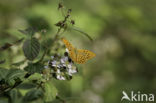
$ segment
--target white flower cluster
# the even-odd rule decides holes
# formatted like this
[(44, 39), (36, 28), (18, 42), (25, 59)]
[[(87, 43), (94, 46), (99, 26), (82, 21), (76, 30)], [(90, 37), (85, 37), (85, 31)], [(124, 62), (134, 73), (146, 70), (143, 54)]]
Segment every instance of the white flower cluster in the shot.
[(62, 57), (56, 56), (51, 56), (51, 60), (49, 61), (48, 62), (48, 66), (45, 66), (45, 68), (51, 68), (51, 70), (53, 77), (54, 77), (59, 80), (68, 80), (72, 79), (72, 74), (77, 73), (78, 71), (76, 67), (70, 57), (69, 57), (67, 52), (64, 53), (66, 54)]

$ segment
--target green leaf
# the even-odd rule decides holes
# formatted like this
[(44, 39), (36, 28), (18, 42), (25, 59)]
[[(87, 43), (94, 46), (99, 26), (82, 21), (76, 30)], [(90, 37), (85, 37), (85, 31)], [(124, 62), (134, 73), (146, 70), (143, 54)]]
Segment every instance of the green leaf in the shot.
[(29, 63), (28, 66), (27, 66), (23, 69), (27, 71), (31, 74), (36, 73), (41, 73), (44, 68), (44, 65), (39, 63)]
[(24, 60), (11, 64), (15, 66), (19, 66), (23, 64), (24, 64), (25, 60)]
[(57, 90), (56, 88), (51, 81), (49, 81), (45, 83), (44, 86), (44, 90), (45, 90), (44, 94), (44, 98), (45, 102), (50, 102), (54, 100), (55, 98), (56, 100)]
[(28, 36), (33, 36), (35, 34), (35, 30), (32, 28), (28, 28), (24, 30), (17, 30), (23, 34), (27, 35)]
[(23, 70), (15, 69), (10, 69), (8, 72), (6, 77), (5, 80), (9, 85), (13, 86), (17, 80), (20, 81), (22, 81), (24, 79), (25, 73)]
[(26, 90), (27, 89), (31, 90), (29, 89), (36, 88), (37, 85), (33, 83), (27, 82), (26, 81), (25, 83), (26, 79), (23, 84), (23, 81), (22, 84), (18, 85), (19, 86), (15, 88), (24, 90), (25, 89)]
[(31, 76), (27, 79), (32, 81), (33, 80), (41, 80), (42, 78), (41, 74), (37, 73), (35, 73), (31, 75)]
[(8, 73), (8, 69), (6, 69), (0, 68), (0, 81), (6, 78), (6, 77)]
[(32, 74), (28, 79), (27, 78), (28, 82), (33, 82), (33, 84), (35, 80), (35, 83), (40, 84), (41, 82), (45, 82), (47, 81), (43, 78), (42, 78), (41, 74), (37, 73)]
[(34, 60), (38, 55), (40, 51), (40, 44), (37, 39), (33, 37), (34, 38), (28, 39), (26, 40), (23, 45), (23, 50), (24, 54), (28, 60)]
[(10, 91), (9, 94), (11, 103), (21, 103), (20, 94), (16, 89), (14, 89)]
[(31, 101), (35, 100), (39, 98), (42, 98), (43, 96), (43, 91), (39, 89), (33, 89), (29, 91), (29, 93), (28, 91), (24, 97), (24, 102), (28, 103), (25, 101)]

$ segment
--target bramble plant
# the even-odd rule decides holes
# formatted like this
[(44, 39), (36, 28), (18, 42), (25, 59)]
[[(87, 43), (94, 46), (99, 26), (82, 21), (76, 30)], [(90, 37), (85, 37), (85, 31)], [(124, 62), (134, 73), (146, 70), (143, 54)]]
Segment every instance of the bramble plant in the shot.
[[(53, 84), (52, 79), (61, 80), (71, 80), (73, 75), (74, 74), (78, 72), (78, 69), (74, 62), (70, 56), (70, 52), (69, 48), (65, 48), (65, 45), (62, 43), (61, 38), (63, 38), (63, 34), (65, 33), (67, 29), (72, 29), (77, 31), (83, 34), (91, 40), (93, 39), (86, 33), (78, 29), (74, 26), (75, 22), (75, 21), (71, 19), (71, 14), (72, 10), (70, 9), (66, 10), (63, 4), (59, 2), (58, 8), (62, 13), (64, 19), (60, 21), (55, 24), (58, 28), (56, 35), (52, 38), (53, 37), (48, 37), (45, 39), (46, 34), (46, 30), (37, 31), (36, 28), (30, 28), (23, 30), (19, 30), (25, 37), (18, 40), (13, 43), (7, 43), (0, 47), (0, 52), (3, 52), (8, 49), (12, 46), (21, 44), (22, 42), (23, 47), (18, 49), (23, 49), (23, 53), (25, 57), (25, 59), (19, 62), (14, 63), (10, 66), (14, 67), (10, 69), (6, 67), (0, 67), (0, 99), (5, 101), (5, 103), (9, 102), (10, 103), (28, 103), (37, 100), (43, 101), (43, 103), (51, 102), (56, 99), (61, 100), (59, 101), (65, 103), (65, 102), (59, 95), (58, 91), (54, 85)], [(21, 94), (20, 88), (24, 88), (28, 89), (27, 93)], [(5, 60), (1, 60), (0, 63), (1, 64), (5, 63)], [(37, 58), (39, 54), (43, 55), (39, 58)], [(27, 64), (23, 66), (24, 70), (20, 66), (24, 64)], [(43, 54), (41, 54), (41, 51), (43, 51)], [(44, 38), (44, 40), (41, 39)], [(38, 35), (40, 36), (35, 36)]]

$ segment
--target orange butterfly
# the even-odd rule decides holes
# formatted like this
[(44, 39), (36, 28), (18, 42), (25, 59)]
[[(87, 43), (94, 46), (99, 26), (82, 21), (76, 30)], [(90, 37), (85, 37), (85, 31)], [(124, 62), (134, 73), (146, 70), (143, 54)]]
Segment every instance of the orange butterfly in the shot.
[(62, 38), (62, 40), (66, 47), (69, 51), (69, 54), (72, 60), (77, 63), (79, 64), (83, 64), (84, 63), (88, 60), (96, 56), (95, 53), (92, 52), (88, 50), (78, 49), (74, 48), (70, 42), (64, 38)]

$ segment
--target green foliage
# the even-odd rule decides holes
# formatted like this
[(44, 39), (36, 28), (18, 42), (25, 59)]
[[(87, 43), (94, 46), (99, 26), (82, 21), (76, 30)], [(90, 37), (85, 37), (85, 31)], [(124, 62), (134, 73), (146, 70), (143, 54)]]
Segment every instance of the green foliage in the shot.
[(17, 67), (21, 65), (26, 61), (24, 60), (11, 64), (14, 66), (18, 66)]
[(24, 44), (23, 45), (23, 50), (24, 54), (28, 60), (32, 60), (31, 61), (35, 59), (38, 55), (40, 51), (40, 44), (36, 38), (32, 37), (32, 38), (25, 40)]
[(27, 79), (31, 81), (36, 80), (41, 80), (42, 78), (41, 74), (37, 73), (35, 73), (33, 74)]
[(23, 99), (19, 98), (21, 94), (15, 89), (11, 90), (9, 94), (11, 103), (21, 103), (22, 100)]
[(40, 63), (28, 63), (28, 66), (27, 66), (23, 69), (31, 74), (36, 73), (41, 73), (44, 68), (44, 65)]
[(45, 83), (44, 86), (44, 99), (46, 102), (50, 102), (54, 100), (56, 97), (58, 93), (56, 88), (51, 81), (49, 81)]
[(0, 81), (4, 80), (5, 79), (7, 75), (9, 70), (7, 69), (0, 68)]
[(35, 34), (35, 30), (32, 28), (28, 28), (24, 30), (17, 30), (20, 32), (25, 35), (29, 37), (31, 37)]
[(21, 70), (17, 69), (8, 69), (10, 70), (6, 69), (0, 69), (0, 81), (3, 81), (10, 86), (12, 86), (18, 81), (23, 81), (25, 74), (25, 72)]
[[(130, 0), (55, 0), (12, 0), (11, 4), (9, 0), (0, 0), (0, 103), (58, 103), (104, 103), (102, 102), (111, 103), (120, 103), (123, 89), (128, 92), (133, 91), (139, 91), (143, 93), (155, 93), (156, 81), (155, 73), (156, 73), (156, 28), (156, 8), (155, 10), (156, 0)], [(52, 55), (62, 55), (64, 51), (64, 47), (59, 39), (65, 36), (76, 48), (84, 48), (92, 51), (96, 53), (96, 58), (83, 65), (78, 65), (79, 74), (76, 78), (75, 74), (72, 79), (65, 81), (55, 80), (51, 71), (49, 68), (44, 69)], [(95, 41), (91, 43), (86, 40), (88, 39)], [(59, 4), (59, 8), (57, 5), (59, 1), (63, 1)], [(55, 88), (53, 91), (49, 88)], [(57, 98), (61, 96), (64, 99)], [(66, 8), (72, 8), (72, 10)], [(58, 90), (55, 90), (56, 86)], [(23, 52), (22, 49), (22, 44), (23, 46)]]
[(9, 69), (9, 70), (5, 78), (5, 81), (11, 86), (13, 86), (14, 85), (16, 81), (23, 81), (24, 80), (25, 72), (21, 70), (17, 69)]
[(32, 101), (43, 97), (43, 91), (39, 89), (33, 89), (29, 91), (28, 91), (24, 97), (24, 99), (23, 99), (25, 103), (29, 102), (27, 101)]
[[(26, 58), (19, 61), (18, 62), (14, 61), (9, 61), (11, 62), (9, 66), (10, 68), (14, 67), (17, 69), (5, 69), (1, 68), (0, 71), (0, 95), (1, 95), (5, 98), (5, 95), (3, 96), (3, 94), (8, 94), (8, 99), (7, 97), (8, 102), (15, 103), (27, 103), (40, 100), (45, 102), (51, 102), (59, 98), (57, 89), (51, 81), (52, 77), (60, 79), (62, 79), (61, 74), (59, 74), (60, 70), (67, 68), (65, 66), (60, 68), (63, 68), (59, 70), (60, 66), (57, 71), (53, 68), (50, 69), (46, 68), (45, 70), (45, 66), (48, 66), (42, 61), (48, 61), (43, 59), (46, 56), (50, 56), (49, 54), (50, 50), (54, 49), (55, 50), (59, 48), (62, 49), (62, 48), (59, 42), (60, 38), (60, 34), (64, 33), (66, 30), (69, 24), (74, 24), (74, 21), (70, 23), (67, 22), (70, 18), (71, 13), (71, 9), (68, 9), (66, 14), (63, 20), (59, 21), (61, 25), (55, 25), (58, 26), (58, 30), (56, 34), (53, 38), (46, 35), (44, 34), (46, 33), (41, 30), (42, 28), (42, 23), (41, 26), (38, 26), (41, 31), (37, 31), (34, 29), (30, 28), (23, 30), (19, 30), (23, 35), (24, 33), (25, 38), (20, 39), (12, 43), (6, 43), (2, 46), (0, 47), (0, 51), (2, 51), (12, 49), (11, 47), (16, 46), (13, 44), (19, 44), (21, 43), (23, 44), (22, 48), (23, 48), (24, 55)], [(37, 21), (32, 20), (30, 24), (35, 25)], [(2, 59), (0, 62), (0, 64), (4, 64), (6, 60)], [(58, 51), (55, 51), (55, 56), (58, 60), (57, 56)], [(41, 50), (41, 52), (44, 52), (42, 56), (39, 55)], [(44, 20), (43, 24), (47, 24), (46, 20), (45, 22)], [(55, 77), (52, 73), (55, 71)], [(41, 39), (41, 43), (40, 44), (39, 39)], [(50, 65), (50, 62), (48, 62), (48, 65)], [(61, 71), (62, 74), (65, 71)], [(23, 39), (24, 39), (24, 42), (22, 43)], [(65, 57), (63, 61), (64, 62), (65, 61)], [(56, 45), (51, 45), (51, 44), (55, 44)], [(65, 56), (61, 56), (59, 57), (63, 57)], [(51, 64), (52, 68), (53, 64)], [(18, 49), (17, 52), (19, 52)], [(69, 76), (69, 74), (66, 75)]]

